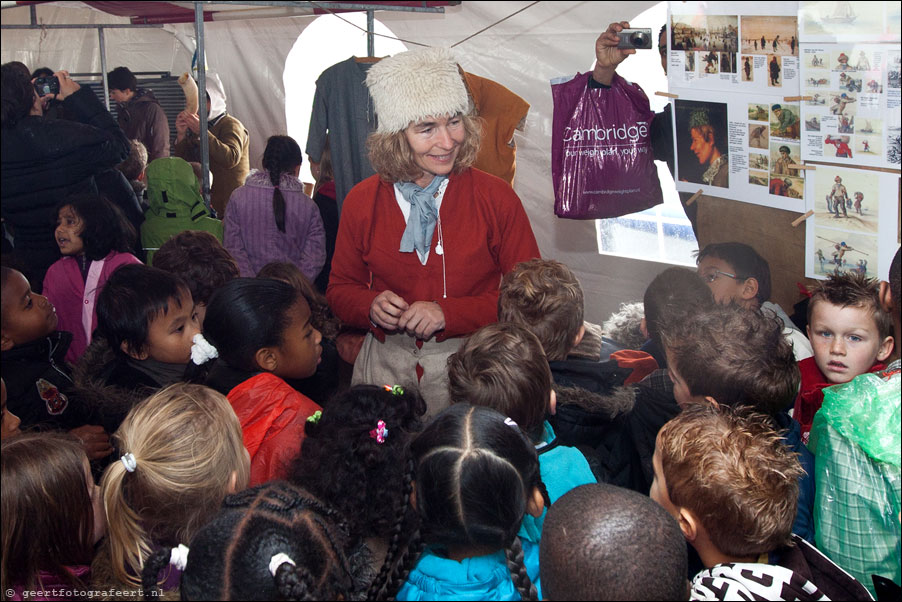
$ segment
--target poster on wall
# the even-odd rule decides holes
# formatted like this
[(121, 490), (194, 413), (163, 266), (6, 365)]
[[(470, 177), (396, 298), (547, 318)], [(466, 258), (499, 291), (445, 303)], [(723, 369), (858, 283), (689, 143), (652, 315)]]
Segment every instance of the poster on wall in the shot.
[(801, 159), (799, 104), (783, 102), (781, 97), (751, 96), (737, 93), (719, 93), (713, 102), (709, 93), (681, 90), (678, 98), (673, 103), (677, 190), (684, 192), (702, 191), (706, 194), (797, 212), (804, 212), (804, 171), (797, 168)]
[(902, 90), (900, 86), (900, 68), (902, 64), (902, 53), (898, 45), (853, 44), (811, 45), (805, 44), (802, 48), (803, 97), (802, 116), (804, 127), (802, 142), (804, 159), (880, 167), (899, 168), (902, 157), (900, 138), (902, 131)]
[(799, 37), (802, 42), (817, 43), (860, 42), (899, 42), (902, 38), (902, 5), (897, 1), (827, 1), (819, 0), (799, 2)]
[(740, 91), (773, 95), (795, 96), (799, 90), (797, 2), (671, 2), (668, 23), (669, 46), (668, 75), (671, 91), (685, 87), (697, 89)]
[(815, 213), (806, 221), (806, 277), (823, 279), (832, 274), (858, 272), (871, 277), (885, 277), (898, 244), (899, 199), (899, 176), (894, 174), (819, 165), (816, 170), (808, 173), (806, 184), (807, 209)]

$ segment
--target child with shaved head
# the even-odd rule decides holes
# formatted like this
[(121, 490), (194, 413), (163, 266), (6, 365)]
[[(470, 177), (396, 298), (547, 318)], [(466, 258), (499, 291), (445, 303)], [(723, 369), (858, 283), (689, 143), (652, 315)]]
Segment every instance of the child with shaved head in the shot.
[(697, 551), (705, 567), (692, 581), (692, 599), (709, 600), (751, 599), (782, 600), (871, 600), (865, 588), (801, 538), (791, 533), (798, 494), (798, 479), (803, 471), (794, 453), (784, 444), (766, 416), (715, 404), (701, 403), (689, 406), (659, 431), (653, 462), (656, 476), (649, 495), (675, 518), (686, 539)]
[(540, 562), (543, 596), (549, 600), (686, 600), (688, 595), (686, 546), (677, 522), (657, 504), (646, 496), (623, 488), (604, 484), (590, 484), (573, 489), (554, 503), (548, 513), (540, 551)]

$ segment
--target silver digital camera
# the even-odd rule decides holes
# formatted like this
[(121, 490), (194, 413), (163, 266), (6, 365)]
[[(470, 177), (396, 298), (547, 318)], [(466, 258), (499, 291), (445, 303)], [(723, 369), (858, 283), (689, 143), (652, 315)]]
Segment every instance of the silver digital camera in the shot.
[(652, 30), (649, 28), (634, 28), (629, 29), (624, 29), (618, 33), (619, 41), (617, 48), (624, 49), (651, 49), (653, 43)]

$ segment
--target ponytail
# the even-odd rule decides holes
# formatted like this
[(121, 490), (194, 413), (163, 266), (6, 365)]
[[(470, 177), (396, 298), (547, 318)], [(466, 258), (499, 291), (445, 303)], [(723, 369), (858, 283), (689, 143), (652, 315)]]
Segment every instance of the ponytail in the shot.
[[(285, 200), (279, 188), (278, 181), (274, 182), (273, 203), (273, 210), (277, 227), (280, 232), (285, 232)], [(281, 174), (271, 174), (271, 179), (280, 179)]]
[(280, 185), (282, 174), (287, 173), (302, 164), (303, 157), (299, 146), (295, 140), (288, 136), (273, 136), (268, 139), (262, 160), (262, 166), (268, 173), (271, 182), (274, 188), (273, 197), (273, 211), (277, 227), (280, 232), (285, 232), (285, 216), (286, 210), (285, 199), (280, 189)]
[[(136, 586), (142, 582), (134, 575), (141, 575), (141, 568), (152, 552), (147, 534), (143, 528), (141, 518), (129, 505), (126, 500), (127, 495), (125, 489), (129, 485), (124, 481), (132, 475), (121, 460), (113, 463), (106, 469), (102, 479), (102, 490), (104, 506), (107, 517), (108, 537), (113, 574), (118, 581)], [(126, 567), (132, 567), (131, 574)]]

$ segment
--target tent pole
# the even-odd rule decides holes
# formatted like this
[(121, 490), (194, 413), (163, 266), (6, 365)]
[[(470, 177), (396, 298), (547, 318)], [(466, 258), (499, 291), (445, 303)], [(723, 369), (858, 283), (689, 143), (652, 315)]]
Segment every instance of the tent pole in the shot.
[(206, 71), (204, 41), (204, 19), (202, 2), (195, 2), (195, 25), (198, 77), (198, 86), (199, 92), (204, 92), (204, 96), (199, 96), (199, 111), (200, 131), (199, 136), (201, 161), (203, 176), (202, 186), (204, 202), (209, 212), (211, 206), (210, 197), (209, 162), (209, 148), (206, 93)]
[(107, 59), (105, 49), (105, 33), (103, 27), (98, 27), (99, 47), (101, 66), (101, 76), (104, 93), (104, 100), (107, 111), (110, 111), (111, 106), (110, 102), (109, 85), (107, 75)]
[(374, 24), (374, 10), (370, 9), (366, 11), (367, 23), (367, 57), (375, 57), (375, 47)]

